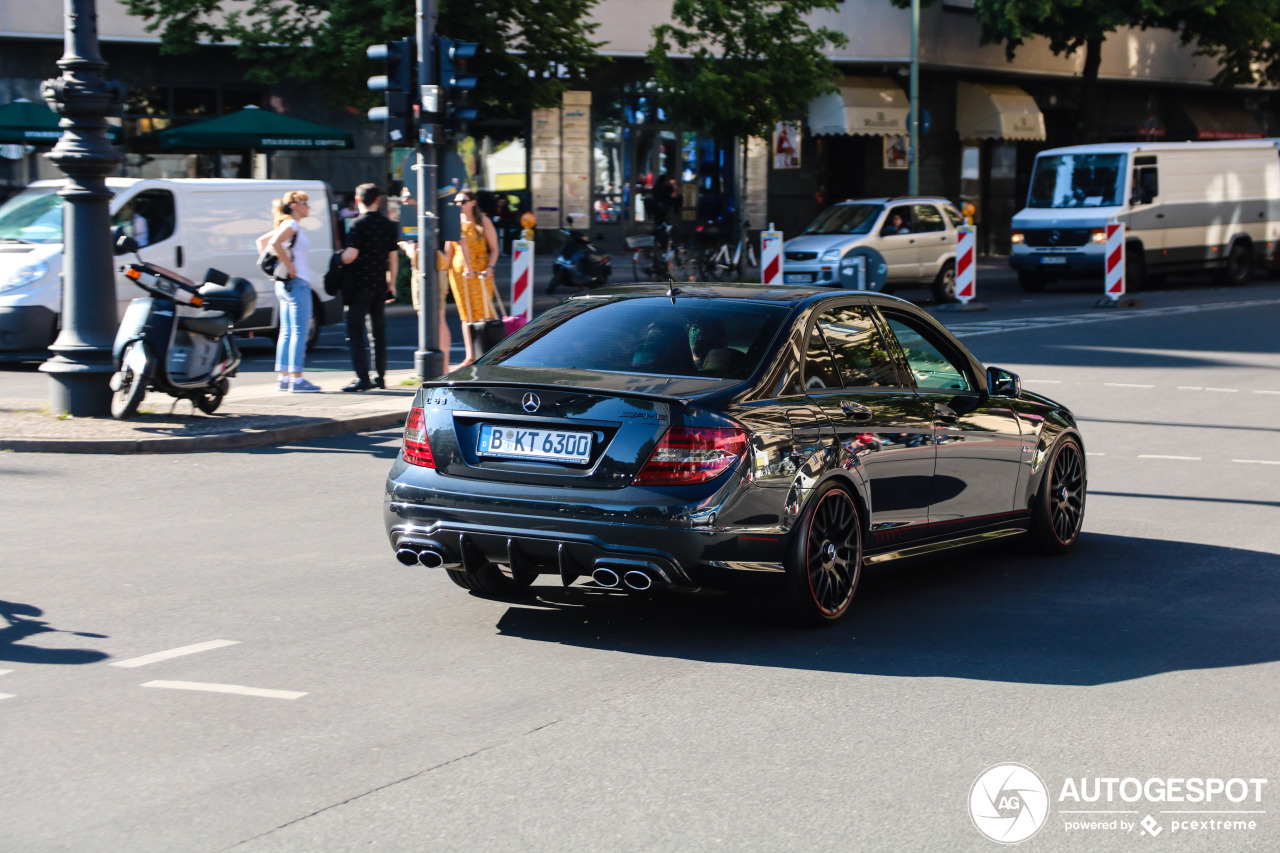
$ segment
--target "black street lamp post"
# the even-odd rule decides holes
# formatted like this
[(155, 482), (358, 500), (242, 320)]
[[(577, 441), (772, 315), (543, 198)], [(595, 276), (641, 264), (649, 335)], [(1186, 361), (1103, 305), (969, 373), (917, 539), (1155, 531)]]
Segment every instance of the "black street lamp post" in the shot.
[(53, 413), (77, 416), (104, 416), (110, 413), (111, 391), (108, 383), (114, 370), (111, 350), (117, 325), (114, 264), (109, 203), (111, 196), (105, 181), (121, 161), (121, 153), (108, 141), (106, 117), (120, 114), (124, 96), (124, 85), (101, 78), (107, 66), (99, 52), (95, 0), (65, 0), (65, 54), (58, 62), (63, 76), (43, 82), (42, 94), (51, 108), (61, 116), (62, 135), (47, 157), (68, 176), (60, 195), (64, 198), (64, 274), (60, 333), (50, 349), (54, 355), (40, 369), (51, 377), (50, 406)]

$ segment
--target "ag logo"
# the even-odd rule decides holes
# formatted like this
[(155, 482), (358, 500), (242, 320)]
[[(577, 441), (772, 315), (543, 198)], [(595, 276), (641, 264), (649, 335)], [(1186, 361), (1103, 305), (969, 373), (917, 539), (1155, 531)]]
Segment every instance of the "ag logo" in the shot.
[(1049, 799), (1047, 789), (1042, 779), (1032, 770), (1019, 764), (1007, 763), (993, 766), (982, 773), (972, 785), (969, 800), (969, 813), (977, 829), (993, 841), (1011, 844), (1023, 841), (1034, 835), (1047, 820)]

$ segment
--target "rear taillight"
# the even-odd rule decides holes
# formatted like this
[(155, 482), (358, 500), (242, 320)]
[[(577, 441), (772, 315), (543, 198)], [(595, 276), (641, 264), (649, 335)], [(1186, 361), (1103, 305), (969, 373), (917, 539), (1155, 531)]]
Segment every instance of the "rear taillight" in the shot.
[(735, 464), (747, 452), (748, 436), (744, 430), (733, 428), (672, 427), (663, 437), (633, 482), (639, 485), (689, 485), (705, 482), (716, 477)]
[(403, 446), (403, 456), (406, 462), (415, 465), (430, 468), (435, 468), (433, 456), (425, 431), (425, 418), (423, 410), (418, 407), (412, 407), (408, 415), (405, 426)]

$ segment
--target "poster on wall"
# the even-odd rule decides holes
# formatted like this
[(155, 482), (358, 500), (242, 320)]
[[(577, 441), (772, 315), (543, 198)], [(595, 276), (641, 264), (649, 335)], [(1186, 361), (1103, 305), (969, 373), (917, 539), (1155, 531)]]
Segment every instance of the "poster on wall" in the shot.
[(800, 146), (801, 140), (799, 123), (779, 122), (775, 125), (773, 137), (773, 169), (797, 169), (801, 167)]
[(900, 135), (888, 135), (884, 137), (884, 149), (883, 168), (888, 169), (907, 169), (909, 165), (908, 153), (909, 149), (908, 136)]

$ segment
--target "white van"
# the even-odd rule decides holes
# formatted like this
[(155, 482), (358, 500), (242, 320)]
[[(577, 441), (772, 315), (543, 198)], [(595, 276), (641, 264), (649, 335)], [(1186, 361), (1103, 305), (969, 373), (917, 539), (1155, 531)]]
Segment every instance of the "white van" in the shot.
[[(220, 179), (149, 180), (110, 178), (112, 227), (121, 227), (141, 244), (141, 257), (196, 279), (210, 266), (252, 282), (257, 292), (257, 310), (236, 331), (272, 334), (278, 327), (278, 306), (273, 283), (257, 267), (254, 240), (272, 227), (271, 204), (289, 190), (305, 191), (312, 200), (311, 214), (301, 225), (311, 242), (308, 259), (312, 273), (313, 319), (308, 341), (313, 344), (321, 326), (341, 320), (341, 300), (325, 294), (321, 280), (334, 246), (334, 230), (327, 186), (323, 182)], [(0, 361), (41, 358), (58, 333), (62, 287), (63, 199), (57, 194), (64, 184), (60, 179), (35, 182), (0, 207)], [(128, 278), (116, 273), (117, 321), (131, 300), (143, 294)], [(117, 268), (124, 258), (111, 260)]]
[(1011, 264), (1024, 290), (1037, 291), (1058, 278), (1102, 278), (1106, 223), (1118, 222), (1126, 225), (1126, 290), (1139, 290), (1146, 278), (1173, 272), (1212, 270), (1223, 283), (1241, 284), (1249, 279), (1254, 263), (1266, 259), (1280, 238), (1280, 155), (1276, 139), (1216, 142), (1094, 144), (1046, 150), (1037, 155), (1025, 208), (1013, 217)]

